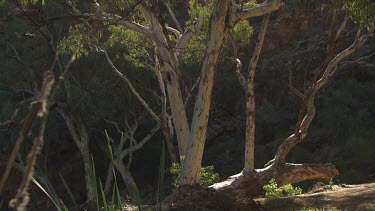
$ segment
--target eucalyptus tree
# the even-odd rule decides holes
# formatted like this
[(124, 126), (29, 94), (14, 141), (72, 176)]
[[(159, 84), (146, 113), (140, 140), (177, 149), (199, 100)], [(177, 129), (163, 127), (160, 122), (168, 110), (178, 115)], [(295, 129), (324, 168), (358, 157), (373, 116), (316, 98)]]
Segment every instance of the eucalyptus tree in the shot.
[[(374, 33), (374, 21), (372, 13), (373, 3), (369, 0), (362, 4), (352, 0), (337, 1), (365, 31), (359, 31), (352, 45), (335, 56), (329, 55), (327, 60), (317, 72), (312, 84), (306, 93), (298, 93), (302, 100), (295, 132), (282, 143), (273, 159), (262, 169), (255, 169), (254, 162), (255, 101), (254, 96), (254, 79), (256, 67), (270, 18), (270, 13), (279, 9), (286, 3), (282, 0), (270, 0), (259, 3), (255, 1), (213, 0), (203, 2), (196, 0), (189, 1), (188, 17), (181, 17), (175, 14), (170, 1), (154, 0), (108, 1), (92, 1), (84, 2), (67, 0), (62, 3), (72, 12), (71, 16), (82, 22), (82, 25), (93, 28), (89, 33), (100, 32), (93, 49), (99, 49), (101, 41), (105, 33), (102, 29), (108, 26), (112, 27), (116, 30), (125, 28), (124, 36), (142, 37), (138, 42), (151, 43), (146, 50), (134, 49), (127, 59), (140, 60), (136, 58), (140, 55), (144, 61), (151, 62), (148, 66), (153, 67), (157, 66), (160, 84), (166, 84), (166, 90), (172, 115), (174, 130), (176, 134), (179, 152), (179, 156), (184, 156), (180, 185), (194, 185), (198, 183), (204, 148), (215, 72), (218, 64), (222, 48), (230, 32), (235, 31), (240, 26), (247, 26), (245, 21), (255, 17), (263, 16), (264, 20), (257, 41), (246, 78), (241, 75), (241, 64), (238, 60), (237, 76), (244, 88), (246, 96), (246, 116), (247, 120), (244, 169), (240, 174), (232, 176), (226, 181), (211, 186), (218, 190), (246, 189), (250, 192), (261, 187), (273, 177), (280, 184), (294, 183), (310, 179), (327, 179), (337, 175), (338, 171), (333, 164), (291, 164), (286, 162), (286, 157), (292, 148), (306, 137), (309, 126), (315, 115), (314, 97), (333, 75), (339, 62), (346, 58), (361, 47)], [(201, 57), (199, 84), (195, 100), (194, 110), (190, 125), (183, 97), (185, 85), (182, 73), (182, 64), (197, 55), (187, 55), (190, 48), (195, 48), (195, 41), (205, 40), (202, 50)], [(347, 18), (331, 39), (328, 51), (331, 55), (336, 42), (345, 26)], [(76, 43), (68, 43), (70, 47), (77, 47)], [(100, 23), (97, 31), (92, 25)], [(252, 32), (247, 27), (244, 34)], [(365, 11), (361, 7), (371, 8)], [(148, 110), (149, 115), (154, 116), (152, 112)], [(146, 109), (148, 105), (142, 104)], [(125, 45), (131, 45), (130, 41)]]
[[(102, 8), (107, 7), (111, 3), (99, 5), (98, 3), (93, 4), (94, 10), (92, 13), (81, 12), (79, 6), (70, 0), (66, 2), (74, 12), (76, 16), (126, 27), (141, 34), (154, 42), (156, 46), (156, 50), (163, 72), (164, 80), (167, 85), (168, 96), (172, 114), (173, 122), (178, 142), (180, 156), (184, 156), (183, 167), (181, 178), (180, 185), (193, 185), (199, 182), (199, 172), (201, 165), (206, 134), (214, 75), (217, 64), (219, 60), (221, 49), (226, 37), (227, 33), (240, 22), (254, 17), (261, 16), (279, 9), (284, 3), (283, 1), (275, 0), (258, 4), (251, 2), (246, 3), (242, 2), (236, 2), (232, 0), (224, 1), (208, 1), (208, 4), (202, 5), (197, 1), (190, 1), (191, 8), (189, 24), (185, 24), (185, 28), (183, 32), (180, 27), (173, 28), (167, 25), (161, 13), (163, 6), (168, 3), (161, 1), (129, 1), (138, 7), (129, 6), (135, 10), (134, 16), (138, 22), (133, 21), (127, 17), (122, 17), (114, 13), (110, 13), (104, 12)], [(182, 95), (181, 88), (181, 60), (184, 50), (189, 42), (193, 37), (196, 31), (200, 30), (205, 19), (209, 20), (206, 46), (200, 72), (201, 72), (199, 86), (197, 95), (191, 124), (189, 125)], [(168, 9), (170, 15), (177, 26), (182, 26), (176, 19), (171, 9)], [(174, 40), (170, 39), (171, 33)]]
[[(90, 13), (81, 12), (79, 8), (72, 1), (67, 2), (76, 16), (125, 27), (141, 34), (155, 43), (158, 59), (153, 62), (160, 62), (164, 80), (167, 85), (167, 93), (169, 100), (179, 148), (179, 154), (185, 157), (179, 185), (193, 185), (198, 183), (206, 134), (215, 70), (219, 60), (221, 50), (228, 34), (232, 30), (242, 21), (261, 16), (265, 16), (250, 65), (247, 80), (241, 79), (240, 71), (236, 71), (245, 89), (247, 105), (247, 122), (245, 152), (245, 164), (243, 172), (231, 178), (224, 183), (213, 185), (217, 189), (224, 189), (229, 186), (236, 186), (244, 181), (251, 181), (259, 186), (274, 176), (280, 184), (297, 182), (309, 179), (320, 178), (330, 178), (338, 174), (337, 168), (330, 164), (305, 165), (287, 164), (285, 159), (291, 148), (306, 137), (308, 128), (315, 114), (313, 103), (315, 94), (327, 81), (326, 75), (317, 75), (314, 82), (307, 93), (302, 94), (303, 102), (300, 110), (295, 133), (285, 140), (278, 150), (274, 160), (270, 161), (265, 169), (256, 170), (254, 166), (254, 135), (255, 127), (254, 74), (269, 20), (270, 13), (279, 9), (286, 2), (279, 0), (266, 1), (259, 4), (253, 1), (248, 2), (231, 0), (215, 1), (208, 1), (202, 4), (198, 1), (190, 1), (189, 19), (184, 26), (177, 19), (168, 2), (154, 0), (152, 1), (137, 1), (129, 2), (133, 11), (133, 16), (123, 17), (110, 10), (104, 11), (109, 4), (94, 4), (95, 11)], [(181, 86), (183, 81), (181, 77), (181, 64), (183, 63), (184, 53), (208, 18), (206, 42), (200, 70), (200, 78), (191, 124), (189, 124), (182, 96)], [(358, 35), (353, 45), (323, 65), (324, 69), (320, 70), (319, 73), (331, 74), (337, 64), (364, 44), (369, 38), (372, 32), (370, 27), (367, 33)], [(168, 25), (162, 12), (165, 4), (170, 17), (175, 28)], [(333, 42), (337, 40), (342, 30), (341, 27), (334, 37)], [(347, 2), (343, 4), (348, 8), (356, 7)], [(357, 13), (352, 13), (354, 18), (361, 17)], [(346, 26), (344, 21), (342, 27)]]

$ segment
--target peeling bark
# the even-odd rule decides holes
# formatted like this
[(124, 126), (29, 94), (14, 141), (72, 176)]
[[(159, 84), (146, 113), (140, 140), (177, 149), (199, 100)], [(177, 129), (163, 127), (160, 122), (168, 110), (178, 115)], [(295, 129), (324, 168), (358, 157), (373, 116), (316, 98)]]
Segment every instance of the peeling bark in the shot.
[(254, 82), (256, 67), (260, 54), (262, 48), (265, 35), (268, 25), (270, 17), (270, 14), (266, 14), (264, 18), (258, 37), (252, 58), (251, 59), (248, 72), (248, 77), (246, 82), (246, 86), (244, 86), (245, 91), (246, 109), (246, 126), (245, 149), (245, 153), (244, 174), (252, 174), (255, 169), (255, 136), (255, 103)]
[(206, 53), (201, 70), (201, 78), (196, 102), (194, 112), (191, 129), (191, 135), (181, 174), (180, 185), (193, 185), (199, 183), (199, 174), (202, 160), (208, 120), (213, 82), (214, 73), (223, 43), (226, 35), (234, 22), (231, 21), (233, 15), (232, 10), (235, 2), (231, 0), (223, 0), (217, 2), (213, 13), (207, 45)]
[(163, 78), (161, 73), (160, 70), (160, 66), (158, 61), (157, 54), (155, 54), (156, 70), (155, 70), (158, 81), (162, 96), (161, 95), (162, 105), (162, 128), (165, 139), (167, 146), (168, 152), (172, 163), (179, 163), (179, 158), (176, 152), (175, 151), (174, 146), (172, 140), (173, 136), (173, 132), (169, 130), (171, 129), (168, 124), (167, 111), (167, 96)]
[(179, 153), (181, 157), (185, 155), (186, 148), (190, 135), (190, 130), (182, 97), (181, 90), (179, 82), (179, 73), (180, 75), (179, 64), (176, 52), (173, 51), (167, 39), (167, 35), (164, 33), (163, 28), (157, 17), (147, 8), (143, 7), (142, 10), (146, 18), (152, 27), (152, 40), (154, 40), (156, 45), (157, 51), (162, 62), (163, 72), (166, 76), (167, 80), (166, 81), (169, 100), (174, 124), (179, 147)]

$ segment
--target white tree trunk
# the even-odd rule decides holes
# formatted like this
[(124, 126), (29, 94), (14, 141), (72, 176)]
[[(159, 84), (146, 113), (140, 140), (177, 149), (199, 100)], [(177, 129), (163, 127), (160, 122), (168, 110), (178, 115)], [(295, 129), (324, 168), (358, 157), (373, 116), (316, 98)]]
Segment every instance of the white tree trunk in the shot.
[(244, 174), (252, 174), (255, 169), (255, 118), (256, 113), (255, 108), (254, 80), (255, 75), (256, 67), (260, 54), (262, 48), (265, 35), (268, 25), (270, 17), (270, 14), (267, 14), (264, 18), (258, 37), (252, 58), (251, 59), (248, 72), (248, 76), (245, 88), (246, 112), (246, 128), (245, 149), (245, 153)]
[(176, 134), (178, 140), (179, 150), (180, 156), (184, 156), (186, 151), (187, 144), (190, 137), (190, 130), (187, 118), (180, 87), (179, 80), (179, 64), (176, 53), (172, 49), (168, 48), (170, 45), (163, 30), (163, 29), (154, 13), (147, 8), (143, 7), (143, 12), (146, 18), (149, 22), (152, 27), (152, 37), (155, 42), (157, 51), (163, 67), (163, 73), (166, 78), (167, 88), (174, 126)]
[(207, 47), (205, 56), (201, 70), (201, 78), (193, 116), (191, 131), (191, 135), (184, 162), (180, 181), (180, 185), (193, 185), (198, 183), (205, 141), (211, 98), (212, 89), (215, 69), (220, 55), (220, 51), (224, 41), (225, 37), (233, 22), (231, 17), (235, 14), (233, 10), (234, 6), (234, 0), (221, 0), (216, 3), (211, 22), (210, 31), (207, 43)]

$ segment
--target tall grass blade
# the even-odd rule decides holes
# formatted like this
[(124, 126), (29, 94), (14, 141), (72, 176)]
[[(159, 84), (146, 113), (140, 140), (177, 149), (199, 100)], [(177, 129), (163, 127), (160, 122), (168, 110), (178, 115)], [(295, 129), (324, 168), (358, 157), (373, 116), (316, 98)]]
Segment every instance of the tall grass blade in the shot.
[(97, 182), (96, 173), (94, 161), (92, 156), (91, 159), (92, 157), (92, 168), (94, 180), (94, 186), (96, 198), (97, 211), (99, 211), (99, 195), (98, 191)]
[(122, 199), (118, 188), (117, 181), (116, 177), (114, 177), (115, 181), (114, 185), (115, 187), (117, 199), (118, 207), (121, 211), (122, 209)]
[[(122, 201), (120, 193), (118, 187), (117, 183), (117, 179), (115, 169), (114, 159), (113, 152), (110, 142), (110, 138), (106, 129), (105, 132), (107, 142), (107, 146), (111, 161), (113, 165), (114, 184), (114, 188), (112, 196), (112, 204), (114, 207), (114, 196), (116, 196), (117, 200), (117, 206), (119, 210), (122, 210)], [(119, 142), (123, 143), (124, 139), (124, 135), (125, 134), (121, 133), (121, 141)]]
[(136, 204), (138, 208), (139, 211), (142, 211), (141, 202), (140, 195), (138, 190), (136, 190)]
[(78, 210), (77, 211), (79, 210), (79, 207), (70, 188), (60, 173), (59, 174), (59, 175), (62, 181), (64, 186), (67, 191), (70, 198), (73, 203), (74, 207), (74, 210)]
[[(60, 200), (62, 204), (63, 208), (64, 211), (69, 211), (69, 210), (65, 204), (62, 200)], [(61, 209), (60, 208), (60, 210), (61, 210)]]
[(110, 206), (114, 208), (112, 209), (115, 210), (115, 187), (113, 187), (112, 195), (111, 198), (111, 202)]
[(110, 158), (113, 164), (114, 158), (112, 148), (110, 142), (110, 138), (107, 132), (107, 130), (105, 130), (105, 133), (107, 142), (107, 146), (110, 157)]
[(108, 209), (106, 197), (103, 189), (101, 180), (99, 178), (99, 184), (102, 197), (103, 204), (106, 211), (108, 211)]
[[(62, 208), (60, 206), (53, 198), (33, 176), (32, 178), (32, 182), (48, 197), (52, 202), (58, 211), (62, 211)], [(14, 162), (13, 165), (14, 168), (22, 173), (25, 173), (25, 167), (19, 164)], [(3, 201), (1, 201), (0, 208), (2, 208), (2, 205)], [(2, 165), (4, 165), (4, 163), (0, 163), (0, 167)], [(61, 199), (60, 198), (61, 204), (63, 204)]]

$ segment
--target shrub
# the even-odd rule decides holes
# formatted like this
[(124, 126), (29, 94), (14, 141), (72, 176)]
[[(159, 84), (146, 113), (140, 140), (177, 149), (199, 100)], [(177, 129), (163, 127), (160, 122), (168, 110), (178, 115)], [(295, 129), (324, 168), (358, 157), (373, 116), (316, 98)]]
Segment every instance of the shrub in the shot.
[(278, 186), (275, 180), (276, 179), (271, 179), (269, 183), (263, 186), (264, 192), (265, 190), (265, 196), (268, 197), (275, 197), (292, 196), (302, 194), (302, 189), (298, 187), (294, 187), (290, 184), (279, 187)]
[[(211, 165), (211, 166), (202, 167), (200, 171), (200, 185), (205, 186), (209, 186), (215, 183), (220, 181), (220, 178), (218, 173), (215, 173), (214, 168), (215, 167)], [(172, 183), (174, 187), (178, 187), (179, 180), (182, 169), (182, 168), (181, 164), (177, 163), (173, 163), (171, 167), (170, 168), (170, 172), (173, 176), (172, 181)], [(181, 158), (181, 163), (183, 160), (183, 158)]]

